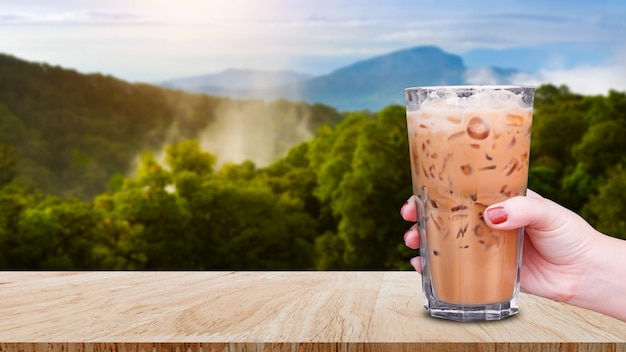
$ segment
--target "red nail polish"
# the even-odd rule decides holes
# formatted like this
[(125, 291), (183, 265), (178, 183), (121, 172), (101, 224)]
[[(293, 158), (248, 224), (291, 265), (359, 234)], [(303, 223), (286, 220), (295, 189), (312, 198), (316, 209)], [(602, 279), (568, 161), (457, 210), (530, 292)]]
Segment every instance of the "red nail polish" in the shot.
[(500, 224), (508, 220), (508, 214), (506, 210), (502, 207), (498, 206), (498, 207), (491, 208), (486, 211), (486, 214), (490, 221), (494, 224)]

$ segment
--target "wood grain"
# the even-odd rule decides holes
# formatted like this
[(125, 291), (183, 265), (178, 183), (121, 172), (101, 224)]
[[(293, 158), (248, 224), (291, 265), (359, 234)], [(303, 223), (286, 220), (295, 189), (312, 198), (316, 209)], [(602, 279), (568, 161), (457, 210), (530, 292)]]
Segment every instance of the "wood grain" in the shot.
[(521, 295), (519, 315), (501, 321), (478, 323), (459, 323), (428, 317), (423, 309), (420, 276), (414, 272), (304, 272), (0, 272), (0, 351), (166, 351), (381, 351), (390, 349), (400, 351), (621, 351), (626, 352), (626, 323), (600, 314), (527, 294)]

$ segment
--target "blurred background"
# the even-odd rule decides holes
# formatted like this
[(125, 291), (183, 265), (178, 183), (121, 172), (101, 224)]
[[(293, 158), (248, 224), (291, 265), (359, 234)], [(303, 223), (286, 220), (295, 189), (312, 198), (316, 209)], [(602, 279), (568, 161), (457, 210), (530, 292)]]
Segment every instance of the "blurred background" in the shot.
[(623, 168), (626, 144), (626, 3), (620, 0), (591, 1), (404, 1), (308, 0), (216, 1), (26, 0), (18, 2), (0, 0), (0, 269), (411, 269), (407, 260), (418, 253), (405, 248), (401, 236), (410, 225), (401, 219), (398, 211), (411, 192), (403, 90), (408, 86), (474, 84), (536, 84), (529, 187), (581, 214), (595, 227), (615, 237), (626, 238), (626, 172)]

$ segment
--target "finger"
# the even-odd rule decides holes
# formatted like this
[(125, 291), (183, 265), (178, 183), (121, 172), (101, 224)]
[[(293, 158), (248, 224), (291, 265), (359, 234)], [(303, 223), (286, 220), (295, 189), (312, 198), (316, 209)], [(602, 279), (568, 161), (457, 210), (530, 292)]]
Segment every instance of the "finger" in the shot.
[(418, 249), (419, 247), (419, 236), (417, 224), (415, 224), (405, 232), (404, 239), (405, 245), (410, 248), (413, 249)]
[(404, 220), (413, 222), (417, 221), (417, 211), (414, 196), (411, 196), (405, 203), (402, 207), (400, 212)]
[(545, 198), (525, 197), (521, 196), (512, 198), (487, 208), (484, 214), (485, 221), (490, 227), (500, 230), (509, 230), (525, 227), (525, 245), (530, 251), (524, 250), (524, 257), (526, 258), (533, 253), (554, 264), (567, 264), (572, 262), (573, 258), (581, 258), (593, 247), (591, 243), (597, 240), (599, 233), (595, 230), (582, 218), (570, 210), (552, 201)]
[(527, 193), (526, 195), (530, 197), (539, 198), (544, 198), (536, 192), (530, 189), (527, 189)]
[(418, 256), (410, 259), (410, 263), (418, 273), (421, 273), (422, 269), (421, 260), (422, 259)]
[(532, 228), (538, 230), (551, 231), (566, 224), (568, 220), (572, 218), (572, 212), (547, 199), (541, 197), (532, 192), (535, 195), (514, 197), (499, 203), (487, 207), (484, 213), (485, 222), (491, 227), (495, 229), (508, 230), (524, 227)]

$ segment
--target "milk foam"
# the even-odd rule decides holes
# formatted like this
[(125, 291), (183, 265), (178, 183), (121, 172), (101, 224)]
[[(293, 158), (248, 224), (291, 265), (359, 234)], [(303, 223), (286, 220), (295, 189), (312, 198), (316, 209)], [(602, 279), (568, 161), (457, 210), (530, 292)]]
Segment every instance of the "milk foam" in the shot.
[(471, 96), (461, 96), (451, 87), (447, 89), (433, 90), (421, 104), (419, 110), (408, 112), (409, 126), (419, 126), (437, 131), (450, 131), (469, 123), (470, 119), (476, 116), (489, 120), (495, 128), (506, 122), (500, 117), (504, 115), (519, 116), (529, 116), (533, 108), (527, 104), (519, 94), (506, 90), (482, 90), (478, 87), (474, 89)]

